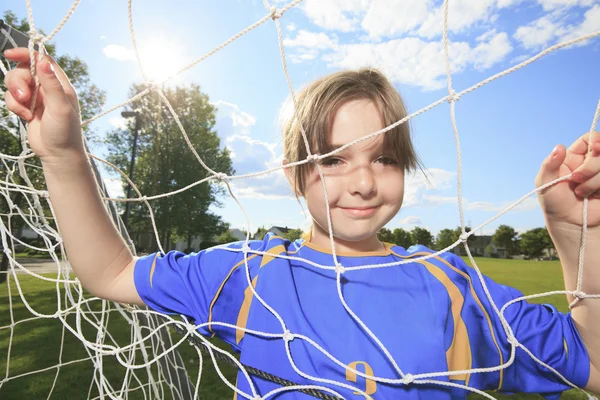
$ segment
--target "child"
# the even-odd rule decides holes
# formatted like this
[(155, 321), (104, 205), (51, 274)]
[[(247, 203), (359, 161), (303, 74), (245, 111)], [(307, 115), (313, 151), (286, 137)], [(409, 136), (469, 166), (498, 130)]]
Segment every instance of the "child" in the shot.
[[(82, 144), (77, 96), (64, 73), (49, 56), (40, 61), (37, 68), (42, 90), (33, 116), (27, 109), (32, 90), (27, 48), (6, 51), (6, 57), (20, 64), (6, 76), (8, 108), (29, 122), (28, 135), (30, 146), (42, 161), (48, 189), (71, 264), (84, 287), (97, 296), (119, 302), (144, 305), (165, 313), (187, 315), (204, 335), (217, 335), (241, 352), (241, 362), (297, 383), (327, 386), (345, 398), (410, 399), (463, 399), (468, 392), (449, 385), (462, 384), (481, 389), (556, 394), (570, 387), (518, 347), (512, 365), (495, 372), (473, 373), (464, 370), (495, 367), (511, 361), (511, 345), (475, 271), (453, 253), (392, 267), (352, 270), (353, 267), (410, 260), (433, 252), (421, 245), (406, 249), (377, 240), (376, 232), (394, 217), (402, 205), (405, 171), (415, 170), (419, 163), (412, 146), (407, 123), (387, 134), (355, 144), (332, 156), (317, 161), (325, 178), (337, 259), (341, 267), (334, 270), (324, 192), (317, 167), (311, 162), (285, 171), (296, 194), (304, 197), (314, 222), (309, 237), (291, 243), (272, 234), (243, 248), (243, 241), (189, 255), (173, 252), (134, 259), (105, 211)], [(305, 130), (312, 154), (323, 154), (380, 129), (406, 116), (401, 98), (386, 79), (374, 69), (335, 73), (310, 85), (298, 95), (297, 117), (284, 122), (285, 159), (288, 163), (307, 158), (301, 126)], [(600, 250), (594, 245), (600, 235), (600, 173), (600, 139), (586, 133), (567, 150), (560, 144), (543, 163), (535, 183), (539, 186), (574, 171), (572, 180), (554, 185), (539, 196), (548, 227), (562, 260), (566, 287), (572, 290), (576, 285), (583, 196), (590, 196), (584, 293), (600, 293)], [(551, 306), (519, 302), (507, 308), (505, 316), (518, 342), (573, 383), (600, 392), (600, 306), (595, 299), (584, 299), (566, 316)], [(522, 294), (486, 278), (486, 285), (497, 308)], [(253, 385), (261, 397), (280, 386), (252, 375)], [(252, 398), (252, 391), (245, 375), (238, 375), (238, 388)], [(297, 391), (285, 391), (278, 396), (285, 399), (309, 398)], [(410, 378), (424, 373), (442, 373), (431, 377)], [(236, 330), (216, 322), (235, 325), (250, 331)], [(592, 153), (586, 153), (592, 139)], [(267, 253), (294, 258), (273, 257)], [(325, 352), (344, 366), (335, 363)]]

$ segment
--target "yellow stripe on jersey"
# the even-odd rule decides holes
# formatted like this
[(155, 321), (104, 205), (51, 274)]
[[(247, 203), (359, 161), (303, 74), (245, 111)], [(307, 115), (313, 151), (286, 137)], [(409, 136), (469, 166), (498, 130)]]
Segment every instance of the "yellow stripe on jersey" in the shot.
[(157, 253), (156, 253), (152, 264), (149, 276), (150, 287), (152, 288), (153, 286), (153, 277), (155, 270), (156, 266), (157, 258), (159, 254)]
[[(468, 370), (472, 368), (472, 354), (467, 329), (461, 314), (464, 302), (464, 297), (457, 286), (440, 267), (426, 261), (418, 261), (420, 264), (424, 265), (431, 274), (443, 284), (446, 289), (451, 300), (451, 308), (454, 324), (454, 333), (451, 345), (446, 352), (447, 363), (449, 371)], [(449, 379), (465, 381), (468, 386), (469, 373), (449, 376)]]
[[(240, 308), (237, 319), (236, 326), (240, 328), (245, 328), (247, 323), (250, 308), (253, 298), (253, 292), (249, 285), (244, 291), (244, 299)], [(286, 251), (284, 245), (277, 245), (267, 251), (268, 254), (262, 256), (260, 267), (261, 268), (277, 257), (274, 256)], [(238, 329), (236, 331), (236, 344), (239, 344), (245, 334), (244, 330)], [(252, 287), (255, 289), (258, 277), (256, 275), (252, 281)]]
[[(234, 265), (226, 277), (225, 277), (216, 293), (209, 307), (208, 323), (212, 322), (213, 308), (224, 286), (227, 281), (231, 276), (235, 270), (242, 265), (244, 265), (244, 258), (241, 261)], [(257, 254), (254, 254), (248, 257), (247, 256), (248, 261), (258, 256)], [(208, 330), (213, 333), (214, 337), (214, 332), (211, 325), (208, 325)]]
[[(435, 258), (440, 261), (459, 274), (464, 277), (468, 281), (471, 294), (474, 299), (480, 308), (483, 314), (486, 319), (490, 333), (492, 337), (492, 340), (497, 349), (499, 356), (499, 363), (500, 365), (504, 363), (503, 359), (503, 355), (495, 335), (490, 316), (478, 297), (473, 286), (470, 276), (466, 273), (458, 269), (443, 258), (436, 256)], [(503, 373), (504, 369), (499, 370), (499, 381), (498, 388), (495, 390), (500, 390), (503, 383)]]

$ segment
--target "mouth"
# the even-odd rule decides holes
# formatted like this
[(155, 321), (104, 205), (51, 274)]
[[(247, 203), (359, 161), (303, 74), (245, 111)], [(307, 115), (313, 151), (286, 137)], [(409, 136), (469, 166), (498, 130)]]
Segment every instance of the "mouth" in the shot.
[(351, 215), (357, 217), (366, 217), (372, 215), (378, 209), (378, 205), (374, 207), (362, 207), (352, 208), (340, 207), (342, 210)]

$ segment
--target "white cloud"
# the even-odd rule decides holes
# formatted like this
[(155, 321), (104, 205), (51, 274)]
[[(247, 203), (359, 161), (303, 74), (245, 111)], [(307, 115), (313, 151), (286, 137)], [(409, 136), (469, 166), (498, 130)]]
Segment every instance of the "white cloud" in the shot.
[(450, 188), (456, 175), (454, 172), (449, 171), (437, 168), (426, 168), (427, 177), (423, 173), (419, 171), (412, 175), (406, 177), (405, 182), (405, 191), (403, 204), (403, 208), (414, 206), (419, 206), (424, 204), (426, 198), (433, 192)]
[[(479, 23), (491, 21), (493, 19), (496, 0), (480, 0), (476, 1), (468, 0), (455, 0), (449, 2), (448, 19), (448, 29), (452, 32), (459, 32), (471, 27)], [(419, 35), (428, 38), (441, 35), (443, 28), (443, 5), (441, 5), (431, 12), (418, 30)]]
[[(232, 159), (233, 163), (233, 167), (236, 171), (236, 175), (241, 175), (249, 173), (254, 173), (277, 167), (282, 165), (282, 156), (278, 156), (275, 151), (277, 145), (274, 143), (270, 143), (254, 139), (246, 135), (232, 135), (226, 139), (227, 147), (231, 149), (235, 155)], [(282, 169), (252, 178), (237, 179), (231, 181), (232, 187), (236, 196), (242, 198), (255, 198), (269, 200), (275, 200), (287, 198), (293, 198), (292, 192), (288, 182)]]
[(431, 2), (430, 0), (415, 0), (411, 1), (399, 0), (388, 0), (386, 1), (374, 1), (370, 2), (369, 7), (361, 23), (362, 28), (371, 36), (375, 37), (386, 36), (407, 32), (417, 27), (427, 19)]
[(109, 124), (119, 129), (123, 130), (127, 129), (127, 120), (121, 117), (111, 117), (109, 120)]
[[(464, 198), (464, 208), (468, 210), (474, 210), (494, 212), (497, 213), (503, 210), (514, 202), (498, 202), (476, 201), (469, 201)], [(535, 197), (529, 197), (517, 206), (510, 211), (528, 211), (535, 210), (539, 208), (539, 203)]]
[(290, 47), (300, 47), (312, 49), (329, 49), (337, 47), (337, 41), (335, 38), (331, 38), (326, 34), (322, 32), (318, 33), (311, 32), (304, 30), (300, 30), (294, 39), (286, 38), (284, 41), (284, 45)]
[(303, 10), (313, 23), (323, 28), (331, 30), (337, 30), (345, 32), (356, 30), (360, 21), (359, 15), (368, 7), (368, 0), (305, 0)]
[(102, 50), (103, 54), (107, 57), (121, 61), (134, 60), (135, 58), (135, 53), (131, 50), (123, 46), (119, 45), (112, 44), (105, 46)]
[(578, 26), (574, 26), (566, 33), (560, 38), (560, 41), (564, 41), (574, 39), (600, 30), (600, 5), (595, 5), (595, 6), (586, 11), (584, 15), (583, 21)]
[(570, 8), (576, 6), (589, 6), (593, 4), (595, 0), (538, 0), (538, 2), (542, 7), (545, 11), (549, 11), (554, 10), (560, 8)]
[(519, 27), (514, 34), (514, 38), (526, 49), (540, 49), (558, 42), (562, 42), (580, 37), (594, 32), (600, 30), (600, 5), (595, 5), (584, 13), (580, 22), (571, 24), (567, 23), (567, 19), (563, 12), (554, 12), (546, 15), (526, 25)]
[(560, 33), (562, 29), (558, 23), (552, 21), (552, 17), (549, 15), (538, 19), (528, 25), (519, 27), (514, 34), (514, 38), (521, 43), (522, 46), (527, 49), (532, 49), (544, 47), (552, 40), (556, 38)]
[[(221, 100), (212, 103), (217, 109), (217, 130), (222, 137), (226, 137), (230, 134), (249, 134), (250, 128), (256, 124), (256, 118), (250, 114), (240, 110), (238, 105)], [(221, 130), (225, 127), (226, 133)], [(226, 127), (229, 124), (228, 129)], [(230, 130), (232, 132), (226, 132)]]
[(124, 198), (125, 196), (123, 189), (122, 182), (121, 178), (104, 178), (103, 181), (106, 187), (108, 194), (111, 198)]
[(524, 0), (498, 0), (497, 4), (498, 8), (504, 8), (514, 6), (520, 3), (526, 1)]
[[(394, 82), (417, 86), (427, 89), (439, 89), (445, 85), (445, 62), (443, 48), (439, 41), (430, 42), (419, 38), (408, 37), (395, 39), (380, 43), (362, 43), (341, 45), (333, 51), (323, 55), (323, 59), (331, 66), (341, 68), (356, 68), (364, 66), (371, 66), (379, 68)], [(488, 68), (504, 59), (512, 50), (506, 34), (493, 32), (485, 37), (474, 47), (465, 42), (450, 42), (449, 47), (452, 73), (460, 72), (470, 67), (481, 70)]]
[(292, 32), (296, 30), (297, 28), (297, 27), (294, 23), (290, 23), (286, 25), (286, 29)]
[(407, 217), (397, 220), (397, 222), (403, 225), (420, 225), (422, 222), (421, 218), (417, 216), (407, 216)]

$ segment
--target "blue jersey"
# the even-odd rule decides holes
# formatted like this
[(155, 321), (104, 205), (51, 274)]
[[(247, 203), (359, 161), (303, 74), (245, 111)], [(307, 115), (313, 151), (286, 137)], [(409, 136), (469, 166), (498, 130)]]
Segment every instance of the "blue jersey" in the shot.
[[(493, 309), (475, 271), (454, 254), (446, 253), (441, 256), (391, 267), (345, 271), (341, 276), (340, 289), (348, 306), (385, 346), (403, 373), (418, 374), (495, 367), (510, 360), (511, 347), (499, 318)], [(347, 311), (340, 301), (335, 271), (318, 268), (307, 261), (330, 266), (334, 264), (331, 252), (303, 240), (293, 242), (268, 234), (263, 241), (250, 241), (250, 248), (272, 254), (296, 257), (291, 259), (248, 253), (248, 265), (251, 282), (259, 296), (279, 314), (291, 333), (312, 338), (314, 344), (296, 337), (288, 343), (295, 366), (306, 375), (350, 385), (375, 399), (458, 399), (467, 397), (468, 391), (432, 384), (411, 384), (375, 382), (335, 363), (318, 350), (318, 345), (344, 364), (365, 375), (397, 380), (401, 377), (381, 348)], [(135, 285), (143, 301), (154, 310), (170, 314), (183, 314), (198, 324), (218, 321), (257, 331), (278, 334), (284, 333), (279, 320), (256, 299), (249, 285), (243, 252), (226, 249), (241, 249), (243, 241), (186, 255), (176, 252), (149, 255), (140, 259), (135, 266)], [(589, 375), (589, 357), (570, 315), (558, 312), (553, 306), (533, 304), (521, 301), (507, 308), (505, 316), (517, 339), (536, 356), (579, 387), (586, 386)], [(269, 338), (222, 326), (212, 325), (198, 330), (204, 335), (216, 335), (241, 352), (241, 362), (299, 384), (311, 384), (329, 387), (348, 399), (365, 398), (351, 389), (308, 379), (298, 374), (288, 360), (285, 340)], [(499, 390), (505, 392), (532, 392), (554, 395), (570, 388), (553, 373), (537, 363), (521, 349), (517, 348), (515, 361), (510, 367), (496, 372), (469, 373), (431, 378), (439, 381), (459, 383), (484, 390)], [(338, 261), (345, 267), (387, 263), (416, 258), (433, 253), (424, 246), (414, 246), (407, 249), (386, 243), (385, 251), (362, 253), (338, 253)], [(519, 291), (484, 278), (491, 296), (499, 309), (507, 302), (522, 295)], [(263, 395), (278, 387), (275, 383), (250, 375), (258, 394)], [(308, 399), (313, 398), (297, 391), (282, 393), (277, 399)], [(252, 394), (246, 376), (238, 374), (237, 387), (248, 394)]]

